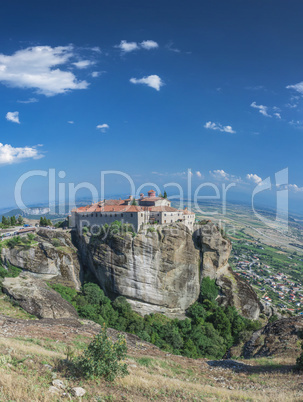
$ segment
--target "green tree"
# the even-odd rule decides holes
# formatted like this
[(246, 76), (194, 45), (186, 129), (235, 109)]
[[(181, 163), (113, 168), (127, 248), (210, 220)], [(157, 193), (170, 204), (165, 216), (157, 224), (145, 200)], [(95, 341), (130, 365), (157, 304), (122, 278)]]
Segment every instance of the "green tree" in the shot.
[(168, 195), (167, 197), (167, 194), (165, 190), (164, 193), (163, 198), (167, 199)]
[(127, 348), (125, 337), (119, 334), (117, 341), (114, 343), (108, 338), (105, 324), (100, 332), (88, 346), (87, 348), (79, 358), (75, 358), (73, 362), (80, 375), (86, 378), (92, 378), (103, 377), (108, 381), (112, 381), (117, 377), (122, 377), (128, 374), (127, 365), (120, 362), (126, 358)]
[(215, 280), (211, 279), (208, 277), (204, 277), (202, 280), (201, 286), (201, 290), (200, 294), (202, 301), (205, 300), (210, 300), (208, 301), (214, 302), (216, 299), (219, 293), (219, 289), (215, 282)]
[(24, 221), (22, 216), (20, 215), (19, 214), (17, 221), (19, 225), (22, 225)]
[(17, 221), (16, 222), (16, 217), (14, 216), (13, 215), (10, 219), (10, 224), (11, 226), (15, 226)]

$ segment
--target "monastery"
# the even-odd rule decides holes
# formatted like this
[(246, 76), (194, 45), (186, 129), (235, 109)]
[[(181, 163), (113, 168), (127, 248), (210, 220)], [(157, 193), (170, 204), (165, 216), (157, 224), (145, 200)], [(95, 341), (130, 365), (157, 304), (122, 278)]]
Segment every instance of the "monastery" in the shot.
[(140, 199), (135, 199), (131, 196), (123, 200), (104, 200), (84, 207), (80, 207), (72, 210), (69, 222), (70, 227), (74, 227), (80, 232), (84, 226), (91, 227), (95, 225), (98, 226), (109, 225), (115, 221), (121, 221), (132, 225), (136, 233), (146, 224), (169, 224), (175, 222), (182, 222), (192, 230), (195, 220), (195, 214), (187, 209), (181, 210), (171, 207), (171, 201), (165, 198), (156, 196), (155, 190), (149, 190), (147, 198), (144, 194), (140, 194)]

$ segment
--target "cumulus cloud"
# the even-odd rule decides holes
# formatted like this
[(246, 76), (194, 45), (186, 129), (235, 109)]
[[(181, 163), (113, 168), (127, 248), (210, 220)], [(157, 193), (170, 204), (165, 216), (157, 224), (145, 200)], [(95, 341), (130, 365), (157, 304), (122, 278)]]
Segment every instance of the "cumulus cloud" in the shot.
[(109, 125), (107, 124), (99, 124), (101, 125), (97, 125), (96, 128), (97, 129), (104, 133), (109, 129)]
[(7, 120), (15, 123), (20, 124), (19, 117), (19, 112), (17, 111), (13, 112), (9, 112), (6, 114), (6, 118)]
[(80, 60), (80, 61), (72, 63), (75, 66), (79, 69), (84, 69), (94, 64), (95, 64), (95, 62), (88, 60)]
[(303, 187), (299, 187), (298, 185), (294, 184), (288, 184), (287, 186), (287, 190), (288, 189), (292, 191), (297, 193), (299, 192), (303, 192)]
[(293, 89), (300, 93), (302, 96), (303, 94), (303, 80), (302, 82), (292, 85), (289, 85), (285, 87), (288, 89)]
[(48, 96), (64, 93), (71, 90), (80, 89), (86, 89), (89, 84), (85, 81), (79, 81), (71, 71), (63, 71), (57, 66), (68, 65), (74, 56), (73, 50), (73, 46), (60, 46), (56, 47), (46, 46), (36, 46), (20, 50), (9, 56), (0, 53), (0, 82), (9, 86), (21, 88), (33, 88), (39, 93)]
[(261, 114), (267, 117), (272, 117), (272, 116), (268, 114), (268, 107), (263, 105), (257, 105), (256, 102), (252, 102), (252, 104), (250, 106), (256, 109), (258, 109)]
[(27, 100), (22, 100), (24, 101), (19, 100), (17, 101), (18, 103), (27, 104), (39, 102), (40, 101), (36, 98), (30, 98)]
[(159, 47), (158, 43), (152, 40), (144, 40), (146, 41), (142, 41), (140, 44), (141, 47), (147, 50), (154, 49)]
[(131, 78), (130, 81), (131, 83), (136, 84), (144, 84), (159, 91), (160, 89), (164, 84), (160, 77), (157, 75), (149, 75), (151, 76), (144, 77), (140, 79), (135, 78)]
[(125, 40), (121, 40), (120, 44), (115, 46), (117, 48), (119, 48), (122, 52), (127, 53), (137, 50), (139, 47), (137, 43), (135, 42), (128, 42)]
[(13, 147), (12, 145), (0, 143), (0, 165), (12, 164), (20, 162), (27, 159), (39, 159), (43, 157), (43, 156), (36, 147)]
[(200, 171), (196, 171), (196, 173), (197, 177), (202, 178), (202, 175)]
[(158, 43), (152, 40), (145, 40), (140, 43), (134, 42), (128, 42), (125, 40), (121, 40), (120, 44), (115, 46), (115, 47), (120, 49), (123, 53), (127, 53), (142, 49), (148, 50), (155, 49), (159, 47)]
[(256, 184), (260, 184), (258, 183), (262, 182), (262, 178), (255, 174), (247, 174), (246, 176), (247, 180), (251, 181)]
[(233, 130), (231, 126), (227, 125), (228, 126), (224, 126), (219, 123), (216, 123), (209, 121), (205, 123), (204, 128), (213, 130), (217, 130), (221, 132), (231, 133), (235, 133), (237, 132)]
[(217, 179), (225, 180), (229, 179), (230, 175), (223, 170), (216, 170), (212, 171), (209, 171), (210, 175)]

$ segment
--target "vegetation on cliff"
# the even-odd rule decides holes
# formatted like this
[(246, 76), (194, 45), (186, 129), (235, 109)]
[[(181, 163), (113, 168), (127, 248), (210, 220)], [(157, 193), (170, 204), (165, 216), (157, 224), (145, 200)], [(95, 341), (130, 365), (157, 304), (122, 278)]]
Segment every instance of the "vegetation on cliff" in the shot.
[(50, 286), (75, 307), (80, 317), (92, 320), (102, 325), (106, 325), (117, 330), (135, 334), (145, 341), (150, 342), (164, 350), (172, 353), (194, 358), (204, 357), (221, 359), (231, 346), (245, 339), (251, 331), (259, 328), (259, 322), (249, 320), (239, 315), (234, 307), (219, 307), (215, 299), (218, 294), (218, 290), (214, 280), (204, 277), (201, 287), (200, 299), (189, 308), (186, 320), (170, 319), (161, 314), (150, 314), (143, 317), (133, 311), (124, 297), (118, 297), (112, 302), (105, 296), (103, 290), (95, 283), (85, 283), (80, 292), (56, 283)]

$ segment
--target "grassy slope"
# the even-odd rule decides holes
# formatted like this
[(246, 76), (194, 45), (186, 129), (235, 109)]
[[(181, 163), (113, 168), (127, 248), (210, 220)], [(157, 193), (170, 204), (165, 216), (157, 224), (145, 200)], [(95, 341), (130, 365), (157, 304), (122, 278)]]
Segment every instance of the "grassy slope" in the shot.
[[(20, 320), (3, 325), (4, 319), (0, 317), (0, 401), (60, 401), (61, 399), (49, 394), (48, 389), (54, 377), (62, 379), (68, 387), (81, 386), (88, 392), (82, 400), (95, 401), (149, 401), (153, 400), (168, 401), (191, 401), (210, 400), (227, 401), (231, 400), (268, 401), (298, 401), (303, 399), (301, 376), (292, 371), (294, 362), (276, 359), (240, 360), (247, 365), (245, 370), (224, 369), (220, 367), (211, 367), (207, 359), (194, 360), (179, 356), (169, 355), (152, 345), (143, 342), (134, 337), (129, 344), (127, 361), (130, 374), (125, 378), (116, 380), (112, 385), (101, 380), (85, 381), (69, 377), (67, 373), (60, 370), (60, 361), (66, 358), (67, 346), (71, 347), (76, 354), (81, 352), (97, 330), (88, 331), (84, 325), (78, 329), (66, 327), (55, 323), (42, 324), (42, 321), (27, 321), (27, 326)], [(13, 307), (4, 311), (13, 317), (21, 313)], [(0, 315), (3, 311), (3, 304), (0, 304)], [(45, 365), (52, 365), (52, 371)]]

